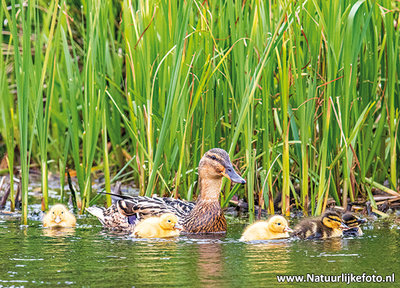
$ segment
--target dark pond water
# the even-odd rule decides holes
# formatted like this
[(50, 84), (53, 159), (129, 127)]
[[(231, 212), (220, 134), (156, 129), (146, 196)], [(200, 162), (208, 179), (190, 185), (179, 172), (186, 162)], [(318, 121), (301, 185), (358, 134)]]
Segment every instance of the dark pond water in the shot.
[(392, 222), (376, 221), (365, 226), (363, 237), (355, 239), (336, 239), (324, 241), (307, 241), (293, 240), (253, 243), (249, 244), (237, 241), (245, 226), (234, 219), (228, 219), (229, 229), (226, 235), (218, 239), (182, 236), (178, 239), (164, 240), (138, 240), (104, 231), (95, 218), (78, 218), (78, 226), (74, 229), (57, 231), (43, 229), (40, 222), (31, 220), (28, 227), (20, 226), (19, 219), (0, 215), (0, 287), (83, 287), (148, 287), (153, 286), (204, 287), (343, 287), (347, 284), (305, 283), (290, 284), (277, 282), (277, 275), (305, 275), (309, 273), (332, 275), (346, 273), (387, 276), (397, 272), (396, 284), (352, 284), (347, 287), (399, 287), (400, 279), (400, 227)]

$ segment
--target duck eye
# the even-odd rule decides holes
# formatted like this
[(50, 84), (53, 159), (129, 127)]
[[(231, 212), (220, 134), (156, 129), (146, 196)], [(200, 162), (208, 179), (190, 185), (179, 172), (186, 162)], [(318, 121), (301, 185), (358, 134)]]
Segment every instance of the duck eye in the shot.
[(212, 155), (211, 154), (211, 159), (216, 160), (216, 156)]

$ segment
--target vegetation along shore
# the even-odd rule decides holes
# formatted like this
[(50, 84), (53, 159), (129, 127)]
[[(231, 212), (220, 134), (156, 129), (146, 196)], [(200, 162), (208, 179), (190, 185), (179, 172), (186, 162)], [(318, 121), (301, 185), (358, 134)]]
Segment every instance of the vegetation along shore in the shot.
[(63, 1), (3, 1), (0, 10), (1, 33), (0, 86), (0, 204), (8, 201), (11, 212), (21, 203), (22, 221), (27, 224), (29, 173), (40, 169), (43, 211), (49, 208), (48, 173), (59, 174), (62, 203), (71, 198), (80, 213), (93, 204), (111, 206), (111, 197), (91, 188), (95, 178), (101, 177), (103, 191), (111, 193), (111, 186), (117, 181), (136, 184), (141, 195), (170, 196), (191, 201), (198, 198), (198, 164), (205, 152), (216, 147), (226, 149), (234, 168), (246, 181), (245, 185), (222, 181), (221, 204), (223, 208), (245, 202), (251, 219), (261, 214), (261, 208), (271, 214), (280, 213), (287, 215), (296, 208), (306, 214), (321, 215), (328, 206), (355, 206), (379, 213), (382, 207), (400, 207), (400, 143), (399, 139), (400, 101), (400, 61), (399, 40), (400, 2), (388, 0), (234, 1), (163, 0), (159, 1)]

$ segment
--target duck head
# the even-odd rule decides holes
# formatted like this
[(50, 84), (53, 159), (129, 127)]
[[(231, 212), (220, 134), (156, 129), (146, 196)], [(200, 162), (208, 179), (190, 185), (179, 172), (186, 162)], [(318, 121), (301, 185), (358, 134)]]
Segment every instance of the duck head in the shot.
[(362, 224), (366, 222), (366, 220), (364, 219), (359, 218), (353, 214), (351, 213), (345, 213), (342, 218), (345, 225), (349, 227), (349, 228), (353, 228), (357, 227)]
[(178, 220), (177, 216), (171, 213), (167, 213), (160, 216), (160, 225), (162, 229), (167, 230), (182, 230), (182, 226), (178, 224)]
[(226, 177), (234, 183), (246, 184), (246, 181), (242, 177), (238, 175), (234, 169), (229, 157), (228, 153), (224, 150), (219, 148), (213, 148), (205, 153), (200, 161), (198, 171), (201, 179), (223, 179), (221, 178)]
[(321, 220), (324, 225), (325, 226), (332, 229), (339, 229), (344, 230), (349, 229), (349, 227), (345, 225), (337, 212), (331, 211), (326, 211), (322, 216)]
[(282, 216), (277, 215), (270, 218), (270, 220), (268, 222), (267, 229), (272, 232), (275, 233), (280, 233), (293, 232), (293, 231), (288, 225), (288, 223), (286, 219)]

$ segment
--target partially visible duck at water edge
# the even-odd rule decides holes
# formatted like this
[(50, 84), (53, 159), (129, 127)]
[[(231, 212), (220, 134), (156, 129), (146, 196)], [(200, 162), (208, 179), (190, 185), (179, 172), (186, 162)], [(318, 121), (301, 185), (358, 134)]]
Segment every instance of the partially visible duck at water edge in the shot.
[(364, 235), (363, 234), (363, 233), (360, 226), (361, 225), (367, 222), (365, 219), (360, 218), (353, 214), (349, 212), (345, 213), (342, 217), (344, 224), (350, 228), (348, 229), (343, 231), (343, 235), (346, 236), (355, 237)]

